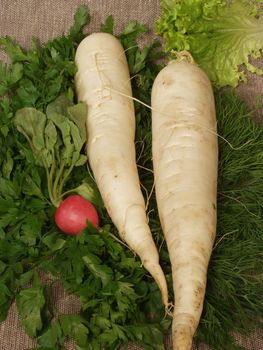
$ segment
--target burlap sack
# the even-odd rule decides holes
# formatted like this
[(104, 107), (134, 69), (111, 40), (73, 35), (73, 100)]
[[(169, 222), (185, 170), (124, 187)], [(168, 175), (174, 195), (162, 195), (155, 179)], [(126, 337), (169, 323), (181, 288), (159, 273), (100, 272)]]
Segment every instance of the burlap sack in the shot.
[[(25, 48), (29, 46), (31, 41), (32, 35), (38, 37), (42, 43), (61, 34), (66, 33), (72, 23), (74, 13), (79, 5), (85, 3), (89, 6), (91, 13), (91, 21), (87, 29), (89, 32), (98, 31), (101, 23), (105, 20), (108, 15), (113, 15), (115, 20), (115, 29), (117, 34), (129, 20), (137, 20), (146, 24), (150, 29), (159, 14), (159, 0), (66, 0), (0, 0), (0, 36), (9, 35), (20, 43)], [(11, 307), (7, 321), (0, 323), (0, 350), (22, 350), (36, 346), (36, 342), (26, 335), (21, 327), (15, 304)], [(65, 294), (61, 285), (56, 284), (53, 289), (53, 305), (55, 310), (59, 313), (76, 313), (79, 309), (79, 303), (76, 298)], [(255, 96), (263, 91), (263, 83), (262, 78), (250, 76), (248, 84), (239, 86), (238, 91), (251, 106), (255, 106)], [(247, 338), (237, 337), (238, 343), (248, 350), (259, 350), (263, 349), (263, 334), (258, 332)], [(66, 344), (66, 349), (70, 350), (74, 350), (74, 344), (69, 340)], [(193, 350), (207, 350), (209, 349), (205, 344), (197, 348), (194, 344)], [(129, 350), (137, 350), (142, 349), (135, 344), (130, 344)], [(155, 35), (151, 30), (145, 40), (150, 39)], [(263, 120), (263, 113), (261, 109), (257, 116)], [(167, 349), (171, 344), (171, 340), (168, 336), (167, 343)], [(0, 53), (0, 60), (6, 60), (6, 57)], [(47, 278), (44, 283), (50, 283)], [(262, 67), (263, 59), (260, 64)]]

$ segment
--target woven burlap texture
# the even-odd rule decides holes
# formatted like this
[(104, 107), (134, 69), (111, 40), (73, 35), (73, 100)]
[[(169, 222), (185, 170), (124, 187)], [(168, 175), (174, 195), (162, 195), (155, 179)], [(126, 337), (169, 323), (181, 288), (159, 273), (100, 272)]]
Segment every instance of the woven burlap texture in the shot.
[[(0, 36), (9, 35), (27, 49), (30, 45), (32, 36), (37, 37), (42, 43), (59, 35), (67, 32), (73, 21), (74, 14), (78, 6), (86, 3), (89, 7), (91, 14), (91, 21), (87, 28), (87, 32), (100, 31), (100, 25), (109, 15), (113, 15), (115, 22), (115, 32), (119, 33), (127, 22), (131, 20), (136, 20), (146, 24), (149, 28), (153, 28), (153, 24), (159, 14), (160, 8), (160, 0), (85, 0), (0, 0)], [(22, 350), (36, 346), (36, 342), (28, 337), (21, 327), (15, 304), (13, 304), (10, 310), (7, 320), (0, 324), (0, 350)], [(58, 313), (73, 313), (78, 312), (80, 306), (78, 299), (73, 296), (66, 295), (61, 285), (57, 283), (53, 287), (52, 307)], [(254, 104), (256, 95), (262, 93), (263, 83), (262, 78), (251, 76), (250, 77), (247, 85), (242, 85), (237, 89), (252, 107)], [(259, 350), (263, 349), (263, 335), (256, 333), (247, 338), (237, 337), (238, 343), (248, 350)], [(66, 350), (75, 350), (74, 344), (69, 340), (65, 345)], [(202, 345), (197, 348), (194, 344), (193, 350), (207, 350), (209, 349), (206, 345)], [(144, 40), (149, 40), (154, 37), (154, 33), (150, 30)], [(129, 350), (139, 350), (141, 348), (134, 344), (130, 344)], [(46, 277), (42, 277), (45, 284), (50, 284), (50, 279)], [(0, 52), (0, 59), (5, 61), (8, 59)], [(167, 348), (171, 347), (171, 339), (167, 338)], [(261, 120), (262, 116), (260, 113), (259, 117)], [(263, 61), (259, 64), (262, 65)]]

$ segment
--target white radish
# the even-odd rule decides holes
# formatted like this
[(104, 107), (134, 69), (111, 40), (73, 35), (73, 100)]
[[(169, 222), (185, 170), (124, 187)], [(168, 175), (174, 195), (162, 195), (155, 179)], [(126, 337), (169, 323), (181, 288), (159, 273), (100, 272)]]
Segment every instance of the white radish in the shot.
[(172, 61), (160, 71), (154, 82), (152, 90), (152, 145), (156, 198), (160, 220), (167, 244), (172, 268), (174, 299), (174, 305), (172, 329), (173, 350), (187, 350), (191, 349), (193, 337), (199, 323), (203, 307), (207, 276), (207, 270), (215, 237), (217, 216), (216, 210), (217, 192), (218, 155), (217, 124), (213, 91), (209, 80), (205, 73), (191, 60), (191, 56), (182, 55), (181, 60)]
[(77, 68), (75, 81), (78, 100), (87, 103), (88, 107), (87, 118), (87, 153), (90, 166), (107, 210), (121, 237), (127, 244), (140, 258), (144, 267), (149, 271), (160, 288), (164, 305), (168, 308), (168, 295), (167, 286), (164, 274), (159, 263), (159, 256), (148, 224), (145, 203), (141, 190), (137, 167), (134, 141), (135, 133), (135, 114), (128, 66), (124, 50), (119, 40), (109, 33), (93, 33), (85, 38), (78, 46), (75, 59)]

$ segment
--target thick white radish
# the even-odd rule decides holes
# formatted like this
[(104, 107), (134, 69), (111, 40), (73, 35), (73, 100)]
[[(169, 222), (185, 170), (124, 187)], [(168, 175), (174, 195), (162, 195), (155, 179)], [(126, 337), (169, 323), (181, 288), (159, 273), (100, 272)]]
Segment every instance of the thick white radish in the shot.
[(172, 330), (173, 350), (187, 350), (191, 349), (193, 337), (199, 323), (203, 307), (207, 276), (207, 270), (215, 237), (217, 215), (216, 211), (217, 191), (218, 156), (217, 125), (213, 91), (209, 80), (205, 73), (187, 56), (180, 60), (173, 61), (160, 71), (154, 82), (152, 90), (152, 144), (156, 197), (160, 220), (167, 244), (172, 268), (174, 303)]
[(77, 48), (75, 61), (77, 66), (75, 81), (78, 99), (87, 103), (88, 107), (87, 122), (87, 153), (90, 166), (107, 210), (121, 237), (140, 258), (144, 267), (149, 271), (160, 288), (164, 305), (168, 307), (168, 295), (167, 286), (164, 274), (159, 263), (159, 256), (148, 223), (144, 199), (141, 190), (137, 167), (134, 141), (135, 133), (135, 114), (128, 66), (124, 50), (119, 40), (109, 33), (93, 33), (85, 38)]

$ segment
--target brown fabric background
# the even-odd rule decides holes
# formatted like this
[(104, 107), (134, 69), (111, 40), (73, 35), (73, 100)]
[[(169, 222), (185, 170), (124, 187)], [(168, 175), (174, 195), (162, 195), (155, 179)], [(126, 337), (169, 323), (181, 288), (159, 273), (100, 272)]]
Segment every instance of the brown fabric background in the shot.
[[(91, 14), (91, 21), (87, 29), (88, 32), (99, 31), (101, 23), (105, 20), (108, 15), (113, 15), (115, 20), (115, 30), (117, 34), (129, 20), (137, 20), (146, 24), (151, 28), (159, 13), (159, 0), (64, 0), (0, 0), (0, 36), (8, 35), (18, 41), (22, 46), (26, 48), (30, 46), (32, 36), (38, 37), (40, 42), (44, 42), (54, 37), (67, 32), (73, 21), (73, 17), (76, 10), (79, 5), (85, 3), (89, 6)], [(0, 324), (0, 350), (24, 350), (28, 348), (36, 346), (36, 342), (25, 335), (21, 327), (17, 313), (15, 303), (11, 308), (9, 314), (8, 319)], [(73, 313), (78, 311), (79, 307), (79, 302), (75, 297), (66, 295), (61, 285), (57, 284), (53, 287), (53, 306), (58, 313)], [(250, 106), (255, 106), (255, 96), (263, 92), (263, 78), (250, 75), (248, 85), (240, 84), (237, 90), (244, 98)], [(237, 342), (243, 346), (247, 350), (259, 350), (263, 349), (263, 332), (258, 332), (246, 338), (237, 337)], [(70, 340), (66, 344), (66, 350), (75, 350), (74, 345)], [(193, 350), (209, 350), (207, 346), (203, 345), (198, 347), (193, 346)], [(134, 344), (129, 345), (129, 350), (140, 350), (141, 348)], [(145, 40), (154, 38), (154, 32), (150, 30)], [(257, 118), (263, 121), (263, 110), (261, 109), (257, 114)], [(167, 338), (167, 348), (171, 347), (171, 339)], [(7, 61), (6, 57), (0, 52), (0, 59)], [(46, 284), (50, 283), (49, 278), (43, 278)], [(259, 66), (263, 67), (263, 60), (258, 62)]]

